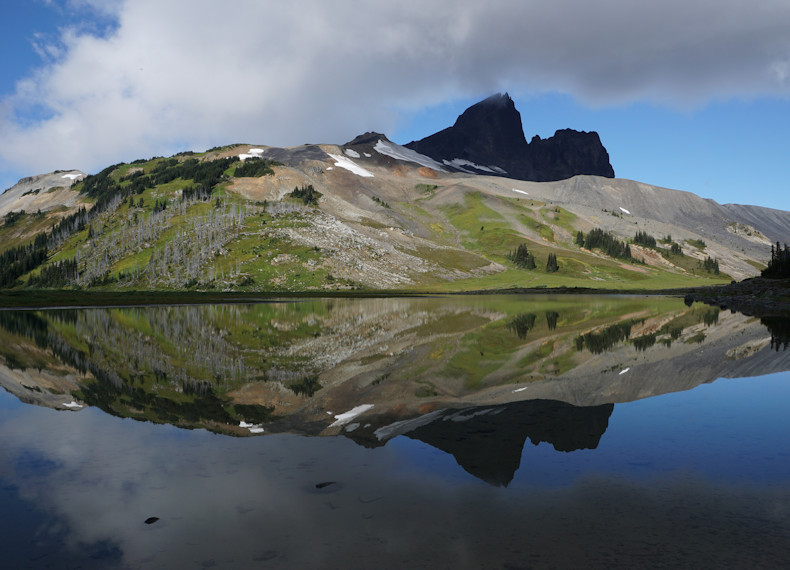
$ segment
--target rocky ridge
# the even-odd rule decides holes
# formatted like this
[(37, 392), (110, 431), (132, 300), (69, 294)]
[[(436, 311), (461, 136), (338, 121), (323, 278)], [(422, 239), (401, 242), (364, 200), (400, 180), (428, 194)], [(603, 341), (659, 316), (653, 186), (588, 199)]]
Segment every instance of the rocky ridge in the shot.
[(525, 139), (520, 114), (508, 94), (496, 94), (470, 107), (460, 115), (454, 125), (420, 140), (407, 143), (406, 147), (427, 156), (441, 163), (451, 170), (505, 176), (516, 179), (541, 182), (567, 179), (577, 175), (594, 175), (613, 178), (615, 174), (606, 151), (596, 132), (582, 132), (569, 129), (558, 130), (553, 137), (542, 139), (536, 134), (529, 143)]

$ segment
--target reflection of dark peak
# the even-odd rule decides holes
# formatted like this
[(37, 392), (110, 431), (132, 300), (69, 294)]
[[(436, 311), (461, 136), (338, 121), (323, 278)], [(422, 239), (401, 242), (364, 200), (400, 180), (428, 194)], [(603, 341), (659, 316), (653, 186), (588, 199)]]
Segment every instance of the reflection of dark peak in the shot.
[(548, 400), (531, 400), (505, 405), (448, 412), (430, 423), (405, 434), (453, 455), (459, 464), (469, 473), (493, 485), (505, 487), (509, 484), (520, 464), (524, 442), (528, 437), (535, 446), (542, 442), (550, 443), (558, 451), (568, 452), (580, 449), (595, 449), (608, 426), (608, 420), (613, 409), (613, 404), (590, 407), (577, 407), (563, 402)]

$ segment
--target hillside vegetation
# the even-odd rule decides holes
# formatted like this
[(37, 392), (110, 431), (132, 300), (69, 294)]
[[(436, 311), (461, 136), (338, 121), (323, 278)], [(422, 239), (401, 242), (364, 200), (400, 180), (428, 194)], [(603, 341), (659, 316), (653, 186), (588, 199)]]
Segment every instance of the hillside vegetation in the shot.
[[(247, 144), (114, 165), (74, 183), (69, 196), (77, 192), (78, 200), (31, 214), (2, 204), (8, 212), (0, 225), (0, 288), (104, 288), (124, 290), (311, 291), (362, 289), (453, 291), (515, 287), (598, 287), (621, 289), (677, 287), (721, 283), (755, 274), (764, 266), (745, 234), (728, 234), (752, 247), (749, 251), (684, 228), (590, 206), (589, 196), (577, 201), (547, 199), (556, 183), (531, 183), (440, 171), (361, 148), (344, 155), (344, 148), (329, 145), (265, 150), (273, 159), (252, 156)], [(517, 183), (530, 191), (510, 188)]]

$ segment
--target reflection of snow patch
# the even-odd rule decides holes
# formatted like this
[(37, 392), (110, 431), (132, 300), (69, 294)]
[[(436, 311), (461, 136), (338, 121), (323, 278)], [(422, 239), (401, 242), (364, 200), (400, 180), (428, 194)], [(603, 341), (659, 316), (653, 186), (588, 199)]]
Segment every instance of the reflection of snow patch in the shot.
[(335, 166), (346, 169), (361, 177), (374, 177), (374, 175), (369, 171), (358, 165), (345, 156), (340, 155), (328, 154), (335, 162)]
[(349, 424), (345, 429), (346, 432), (351, 432), (355, 430), (360, 427), (360, 423), (356, 422), (355, 423)]
[(513, 188), (512, 187), (512, 191), (526, 195), (528, 195), (528, 192)]
[(345, 154), (350, 157), (355, 158), (360, 158), (360, 154), (352, 149), (345, 149)]
[(467, 421), (477, 416), (485, 415), (492, 411), (491, 407), (486, 409), (480, 410), (469, 413), (459, 412), (443, 417), (443, 421), (452, 421), (457, 423)]
[(428, 157), (413, 150), (393, 143), (389, 143), (379, 140), (373, 148), (381, 154), (403, 161), (411, 162), (425, 166), (441, 172), (446, 172), (439, 163)]
[(239, 427), (244, 428), (248, 428), (251, 433), (260, 433), (264, 432), (264, 428), (261, 427), (260, 424), (251, 424), (244, 421), (240, 421)]
[(406, 420), (397, 421), (381, 428), (377, 429), (374, 433), (379, 441), (409, 432), (422, 426), (430, 423), (444, 412), (443, 410), (436, 410), (419, 417)]
[(75, 401), (73, 401), (69, 403), (63, 403), (62, 405), (65, 407), (72, 409), (80, 409), (84, 406), (79, 404)]
[(630, 369), (630, 367), (624, 369), (618, 374), (621, 375), (627, 373)]
[(626, 209), (622, 207), (619, 207), (620, 210), (625, 213), (629, 215), (632, 213)]
[(347, 412), (333, 416), (337, 420), (328, 426), (331, 427), (343, 425), (349, 422), (356, 417), (374, 407), (374, 404), (364, 404), (355, 407), (351, 410)]
[(507, 174), (507, 171), (497, 166), (491, 165), (488, 167), (490, 168), (496, 172), (502, 174)]
[(513, 393), (516, 393), (524, 391), (528, 388), (527, 387), (524, 387), (520, 388), (513, 390)]
[(370, 158), (372, 155), (369, 153), (365, 152), (364, 155), (365, 157)]

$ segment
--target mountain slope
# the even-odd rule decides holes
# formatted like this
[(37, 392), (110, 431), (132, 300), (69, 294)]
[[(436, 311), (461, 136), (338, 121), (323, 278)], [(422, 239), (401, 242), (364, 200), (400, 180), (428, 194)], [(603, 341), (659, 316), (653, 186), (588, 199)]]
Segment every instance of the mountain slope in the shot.
[[(291, 148), (239, 145), (113, 166), (86, 178), (43, 207), (40, 215), (13, 216), (0, 229), (0, 253), (43, 232), (44, 264), (31, 270), (20, 260), (8, 283), (66, 286), (132, 288), (278, 290), (325, 290), (354, 288), (444, 290), (538, 286), (656, 288), (724, 282), (757, 274), (768, 257), (772, 241), (790, 241), (790, 213), (735, 205), (723, 206), (687, 193), (624, 180), (589, 175), (543, 183), (457, 172), (377, 133), (367, 133), (344, 145), (308, 145)], [(600, 247), (576, 242), (597, 227), (630, 247), (631, 259), (615, 258)], [(18, 212), (30, 197), (18, 188), (0, 197), (5, 212)], [(521, 269), (508, 257), (523, 243), (536, 260), (535, 270)], [(659, 240), (650, 246), (633, 243), (639, 231)], [(550, 254), (558, 257), (559, 271), (544, 271)], [(309, 201), (292, 195), (298, 188), (316, 193)]]

